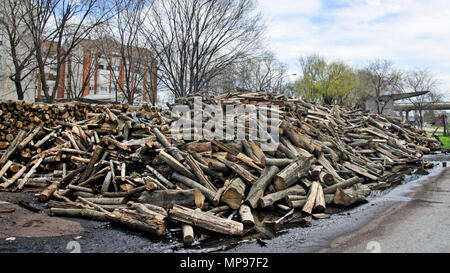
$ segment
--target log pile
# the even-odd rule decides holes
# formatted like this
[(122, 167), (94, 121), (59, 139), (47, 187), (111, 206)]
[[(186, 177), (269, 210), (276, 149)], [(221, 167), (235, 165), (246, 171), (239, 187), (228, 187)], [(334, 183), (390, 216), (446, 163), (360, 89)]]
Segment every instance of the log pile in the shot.
[[(297, 99), (286, 99), (281, 95), (262, 92), (245, 92), (241, 91), (214, 97), (201, 97), (199, 106), (195, 97), (179, 98), (167, 111), (146, 105), (137, 107), (83, 104), (37, 105), (12, 101), (0, 103), (0, 190), (7, 191), (33, 190), (39, 192), (39, 200), (46, 203), (54, 215), (86, 218), (99, 221), (106, 221), (161, 237), (167, 230), (167, 225), (176, 225), (181, 229), (185, 243), (191, 243), (198, 233), (207, 230), (229, 235), (241, 235), (255, 224), (252, 210), (280, 210), (288, 214), (279, 221), (284, 223), (294, 209), (305, 215), (331, 213), (334, 206), (350, 206), (364, 201), (371, 191), (389, 188), (402, 182), (405, 176), (417, 168), (428, 168), (421, 155), (440, 149), (440, 144), (418, 128), (402, 124), (401, 120), (394, 117), (369, 114), (361, 110), (311, 104)], [(188, 134), (193, 140), (173, 138), (170, 130), (176, 121), (190, 117), (193, 121), (209, 104), (224, 109), (233, 105), (263, 108), (265, 114), (258, 114), (258, 120), (274, 121), (279, 129), (279, 141), (274, 150), (266, 151), (262, 148), (267, 136), (260, 133), (255, 139), (249, 138), (228, 141), (210, 138), (193, 128)], [(232, 119), (232, 131), (244, 130), (247, 137), (253, 131), (251, 118), (239, 124)], [(181, 115), (169, 111), (179, 104), (188, 105), (189, 112)], [(212, 115), (204, 113), (200, 117), (203, 125), (212, 120)], [(271, 109), (268, 105), (277, 105), (278, 109)], [(262, 125), (257, 121), (256, 130)]]

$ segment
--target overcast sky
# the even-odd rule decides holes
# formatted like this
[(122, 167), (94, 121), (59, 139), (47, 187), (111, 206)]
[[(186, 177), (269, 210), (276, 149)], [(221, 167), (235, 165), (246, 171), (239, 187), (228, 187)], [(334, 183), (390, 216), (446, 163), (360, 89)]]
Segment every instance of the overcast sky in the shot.
[(392, 60), (397, 68), (407, 69), (422, 68), (427, 68), (434, 72), (441, 83), (440, 88), (442, 93), (446, 94), (446, 99), (450, 101), (450, 1), (446, 0), (353, 0), (258, 0), (258, 5), (264, 16), (268, 27), (267, 31), (271, 49), (275, 52), (279, 60), (288, 64), (290, 73), (299, 73), (297, 62), (298, 57), (316, 53), (330, 60), (342, 60), (358, 67), (366, 65), (368, 61), (377, 58)]

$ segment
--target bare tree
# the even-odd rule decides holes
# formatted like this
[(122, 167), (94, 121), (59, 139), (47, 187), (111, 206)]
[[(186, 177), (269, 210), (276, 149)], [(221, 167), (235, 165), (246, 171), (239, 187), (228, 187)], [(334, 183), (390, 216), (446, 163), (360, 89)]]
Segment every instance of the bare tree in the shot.
[[(137, 96), (144, 96), (143, 91), (152, 85), (151, 81), (151, 70), (154, 64), (154, 58), (152, 53), (146, 48), (142, 34), (143, 20), (146, 14), (148, 7), (151, 3), (149, 0), (133, 0), (124, 2), (120, 0), (116, 0), (114, 4), (116, 8), (115, 12), (115, 16), (100, 28), (100, 37), (98, 47), (102, 56), (108, 63), (108, 67), (120, 67), (119, 73), (111, 73), (112, 80), (115, 87), (116, 97), (116, 102), (118, 99), (117, 92), (122, 92), (127, 102), (132, 104)], [(150, 100), (154, 100), (154, 96), (149, 96)], [(155, 103), (155, 101), (150, 102)]]
[(217, 76), (209, 86), (208, 90), (217, 94), (231, 91), (237, 88), (256, 91), (264, 91), (281, 93), (285, 90), (287, 82), (286, 65), (278, 61), (271, 52), (265, 52), (259, 56), (251, 57), (241, 61), (237, 62), (230, 65), (229, 68), (223, 70), (221, 74)]
[(32, 80), (24, 81), (33, 73), (33, 45), (29, 38), (29, 33), (25, 27), (24, 21), (27, 15), (23, 4), (23, 0), (0, 0), (0, 18), (1, 34), (6, 38), (7, 46), (7, 53), (13, 66), (4, 70), (10, 72), (7, 76), (10, 80), (14, 82), (17, 97), (20, 101), (24, 99), (24, 93), (28, 86), (24, 86), (24, 84), (31, 84)]
[(417, 96), (408, 98), (409, 102), (413, 104), (415, 109), (419, 114), (419, 123), (421, 127), (423, 127), (424, 119), (424, 110), (429, 106), (440, 101), (442, 96), (436, 92), (439, 85), (438, 81), (435, 77), (432, 72), (426, 69), (419, 69), (407, 72), (404, 78), (402, 92), (426, 92), (428, 93)]
[(384, 100), (380, 100), (381, 96), (400, 92), (402, 80), (402, 72), (393, 68), (393, 64), (391, 61), (387, 60), (376, 59), (369, 64), (365, 69), (368, 73), (367, 74), (367, 83), (373, 90), (369, 96), (375, 101), (377, 108), (378, 113), (382, 114), (387, 104)]
[[(61, 67), (65, 64), (73, 49), (97, 27), (103, 23), (111, 16), (112, 6), (108, 1), (100, 0), (24, 0), (25, 4), (26, 12), (28, 16), (25, 22), (27, 28), (31, 35), (34, 47), (34, 55), (39, 74), (42, 90), (47, 101), (52, 102), (55, 98), (59, 86), (64, 80), (61, 74)], [(48, 64), (53, 64), (56, 72), (54, 79), (55, 83), (51, 91), (47, 79), (46, 72)]]
[(95, 59), (91, 58), (86, 62), (83, 52), (81, 52), (80, 48), (76, 48), (68, 57), (67, 81), (67, 85), (65, 85), (65, 90), (68, 95), (68, 99), (74, 99), (83, 97), (84, 91), (89, 85), (91, 79), (94, 74), (95, 68)]
[(144, 25), (144, 33), (146, 37), (147, 44), (158, 59), (159, 78), (176, 97), (185, 96), (192, 93), (205, 93), (209, 83), (232, 64), (244, 59), (251, 53), (260, 40), (263, 30), (263, 26), (261, 22), (261, 17), (255, 10), (255, 6), (253, 0), (187, 0), (183, 1), (173, 0), (155, 0), (149, 12)]

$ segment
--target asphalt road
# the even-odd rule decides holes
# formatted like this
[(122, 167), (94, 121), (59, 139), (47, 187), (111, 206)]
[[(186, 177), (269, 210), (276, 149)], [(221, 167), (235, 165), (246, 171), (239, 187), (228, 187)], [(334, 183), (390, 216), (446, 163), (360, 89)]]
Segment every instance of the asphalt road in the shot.
[(440, 175), (428, 181), (424, 182), (423, 186), (418, 187), (409, 196), (410, 200), (396, 204), (374, 219), (369, 223), (360, 229), (356, 231), (338, 238), (331, 243), (331, 247), (322, 251), (325, 252), (367, 252), (406, 253), (428, 252), (435, 253), (450, 252), (450, 168), (446, 168)]

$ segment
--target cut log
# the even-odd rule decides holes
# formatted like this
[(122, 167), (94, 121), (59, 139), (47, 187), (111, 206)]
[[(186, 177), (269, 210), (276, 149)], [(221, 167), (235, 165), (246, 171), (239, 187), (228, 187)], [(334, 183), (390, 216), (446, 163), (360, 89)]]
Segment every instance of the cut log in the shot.
[(31, 177), (35, 172), (38, 167), (39, 167), (43, 160), (43, 158), (40, 158), (33, 166), (25, 176), (22, 181), (18, 184), (17, 189), (20, 190), (22, 189), (29, 180)]
[(9, 161), (7, 161), (5, 165), (4, 165), (0, 171), (0, 178), (6, 173), (13, 163), (10, 159)]
[(251, 209), (249, 206), (242, 204), (239, 209), (239, 213), (241, 220), (241, 222), (245, 225), (254, 225), (255, 223), (254, 218), (252, 214)]
[(246, 202), (248, 202), (252, 208), (256, 208), (259, 199), (262, 198), (267, 187), (271, 184), (274, 177), (279, 171), (279, 168), (276, 166), (270, 166), (268, 165), (263, 171), (263, 172), (260, 177), (251, 188), (248, 194), (247, 195)]
[(377, 181), (378, 181), (378, 177), (374, 176), (364, 169), (356, 165), (349, 162), (345, 162), (344, 161), (343, 166), (355, 172), (372, 180)]
[(278, 158), (266, 158), (266, 164), (267, 166), (271, 166), (284, 167), (290, 164), (294, 161), (293, 159), (285, 158), (280, 159)]
[(335, 193), (333, 201), (335, 205), (350, 206), (356, 203), (360, 203), (365, 201), (366, 200), (364, 195), (358, 194), (354, 192), (349, 191), (345, 191), (340, 188), (338, 188)]
[(45, 202), (50, 199), (50, 198), (60, 186), (62, 182), (60, 181), (55, 181), (39, 194), (39, 198), (38, 198), (40, 202)]
[(317, 211), (321, 211), (325, 210), (326, 206), (326, 203), (324, 194), (322, 186), (319, 183), (317, 190), (317, 192), (314, 206), (314, 210)]
[(158, 155), (158, 159), (159, 158), (165, 162), (173, 169), (183, 175), (195, 180), (197, 179), (196, 176), (183, 165), (180, 162), (170, 155), (163, 150), (162, 149)]
[(148, 165), (145, 167), (162, 183), (169, 188), (174, 189), (175, 187), (175, 185), (166, 178), (155, 169), (152, 167)]
[(88, 179), (90, 176), (93, 170), (96, 163), (100, 160), (103, 150), (104, 149), (100, 146), (96, 146), (92, 157), (90, 160), (88, 165), (87, 166), (86, 171), (85, 171), (80, 179), (80, 182), (82, 182)]
[(259, 208), (264, 208), (268, 206), (272, 205), (276, 202), (285, 198), (286, 196), (291, 195), (306, 195), (306, 193), (304, 189), (299, 185), (294, 185), (294, 186), (265, 196), (259, 199), (258, 204)]
[(251, 140), (248, 141), (248, 142), (251, 148), (253, 153), (258, 160), (261, 165), (265, 166), (266, 164), (266, 158), (264, 153), (260, 147), (259, 147), (255, 141)]
[(0, 167), (4, 167), (2, 166), (8, 161), (10, 156), (15, 152), (18, 147), (19, 143), (22, 141), (26, 134), (26, 132), (22, 130), (20, 130), (17, 135), (16, 137), (5, 152), (0, 159)]
[(187, 206), (192, 207), (203, 207), (205, 196), (197, 189), (190, 190), (166, 190), (164, 191), (158, 190), (150, 192), (144, 192), (137, 200), (142, 203), (146, 203), (162, 207), (166, 209), (172, 208), (175, 204)]
[(195, 181), (176, 172), (172, 174), (172, 179), (173, 179), (178, 182), (182, 183), (190, 188), (197, 189), (201, 191), (204, 195), (207, 200), (212, 201), (214, 200), (215, 192), (212, 191)]
[(68, 208), (50, 208), (51, 213), (52, 213), (57, 216), (71, 217), (75, 217), (88, 219), (91, 220), (105, 222), (103, 221), (108, 221), (105, 214), (101, 212), (93, 210), (88, 209)]
[(214, 197), (212, 201), (213, 205), (216, 206), (220, 203), (221, 197), (223, 193), (228, 187), (232, 180), (231, 179), (227, 179), (229, 180), (226, 180), (223, 186), (216, 192)]
[(147, 212), (147, 210), (149, 210), (160, 214), (166, 217), (168, 216), (167, 210), (159, 206), (154, 205), (150, 204), (143, 204), (130, 201), (127, 204), (128, 207), (136, 210), (139, 212)]
[(15, 174), (11, 178), (6, 180), (7, 181), (1, 184), (0, 183), (0, 187), (7, 188), (14, 184), (24, 173), (26, 170), (26, 166), (22, 166), (19, 171)]
[(192, 155), (188, 154), (186, 157), (186, 162), (190, 167), (192, 171), (198, 179), (199, 182), (204, 186), (210, 190), (214, 192), (218, 191), (217, 190), (217, 188), (210, 182), (208, 178), (200, 167), (195, 160)]
[(26, 137), (18, 144), (18, 149), (22, 149), (26, 147), (40, 131), (41, 129), (41, 127), (35, 127), (32, 132)]
[(310, 187), (306, 203), (305, 204), (303, 207), (302, 211), (308, 214), (311, 214), (314, 207), (318, 190), (318, 187), (321, 185), (317, 182), (312, 182), (311, 187)]
[(244, 230), (243, 228), (243, 224), (235, 221), (222, 218), (206, 212), (198, 211), (180, 206), (174, 205), (173, 209), (169, 210), (169, 217), (174, 220), (184, 223), (199, 227), (215, 232), (231, 235), (242, 235)]
[(112, 213), (107, 215), (108, 220), (110, 220), (113, 224), (117, 224), (123, 226), (152, 234), (152, 235), (161, 236), (164, 232), (166, 228), (165, 217), (157, 213), (149, 214), (145, 213), (138, 213), (138, 212), (126, 209), (115, 209)]
[(240, 165), (222, 158), (217, 157), (217, 161), (218, 160), (224, 164), (229, 168), (232, 170), (248, 183), (253, 184), (257, 181), (257, 177), (256, 177)]
[(338, 183), (328, 187), (323, 190), (325, 194), (330, 194), (336, 192), (337, 189), (339, 188), (344, 189), (353, 185), (354, 184), (363, 182), (363, 179), (356, 176), (339, 183)]
[(285, 189), (293, 184), (302, 178), (308, 175), (308, 172), (311, 166), (313, 158), (307, 158), (303, 157), (298, 159), (287, 166), (279, 173), (275, 176), (274, 181), (275, 190), (279, 191)]
[(194, 240), (194, 231), (192, 225), (186, 224), (182, 224), (183, 242), (183, 243), (187, 244), (191, 244)]
[(237, 177), (233, 179), (232, 179), (229, 185), (224, 191), (222, 195), (220, 200), (225, 203), (229, 205), (231, 209), (239, 209), (240, 206), (244, 197), (246, 186), (242, 179), (238, 177)]

